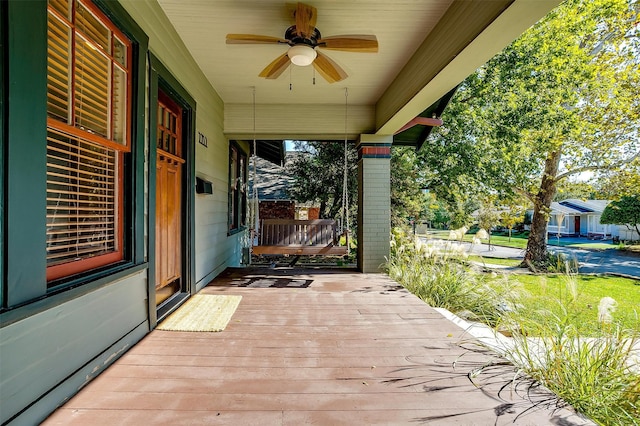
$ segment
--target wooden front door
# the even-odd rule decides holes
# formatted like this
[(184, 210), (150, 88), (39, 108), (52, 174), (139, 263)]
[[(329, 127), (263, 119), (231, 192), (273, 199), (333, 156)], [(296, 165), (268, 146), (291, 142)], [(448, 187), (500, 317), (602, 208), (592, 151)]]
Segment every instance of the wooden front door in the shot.
[(576, 236), (580, 236), (580, 229), (581, 225), (580, 220), (580, 216), (575, 216), (574, 223), (574, 233)]
[(156, 284), (156, 305), (160, 304), (176, 293), (181, 291), (182, 286), (182, 193), (182, 169), (184, 164), (181, 135), (182, 128), (181, 123), (182, 109), (164, 93), (159, 92), (157, 112), (158, 116), (157, 128), (156, 197)]

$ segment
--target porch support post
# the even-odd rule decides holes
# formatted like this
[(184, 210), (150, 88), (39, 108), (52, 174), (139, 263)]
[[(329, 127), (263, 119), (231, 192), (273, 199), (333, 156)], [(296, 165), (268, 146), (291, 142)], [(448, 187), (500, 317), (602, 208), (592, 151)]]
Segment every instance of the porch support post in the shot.
[(358, 268), (364, 273), (380, 272), (380, 266), (385, 262), (389, 255), (390, 243), (390, 152), (393, 139), (393, 135), (380, 135), (362, 134), (357, 144), (358, 154), (358, 251)]

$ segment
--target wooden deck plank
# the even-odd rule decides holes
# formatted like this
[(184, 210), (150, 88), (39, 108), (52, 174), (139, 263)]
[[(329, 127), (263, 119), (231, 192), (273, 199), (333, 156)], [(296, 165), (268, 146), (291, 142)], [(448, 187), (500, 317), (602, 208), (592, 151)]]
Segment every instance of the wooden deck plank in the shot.
[[(202, 291), (207, 293), (243, 295), (243, 299), (226, 329), (220, 333), (152, 332), (45, 421), (44, 425), (159, 424), (301, 425), (420, 424), (492, 424), (501, 425), (590, 424), (569, 411), (543, 407), (523, 413), (533, 405), (517, 392), (498, 392), (514, 372), (507, 366), (496, 376), (478, 377), (473, 384), (466, 375), (474, 368), (496, 357), (492, 354), (471, 352), (458, 344), (469, 337), (460, 329), (383, 275), (365, 275), (348, 271), (243, 269), (227, 271)], [(243, 285), (257, 279), (263, 283), (309, 282), (306, 288), (250, 288)]]

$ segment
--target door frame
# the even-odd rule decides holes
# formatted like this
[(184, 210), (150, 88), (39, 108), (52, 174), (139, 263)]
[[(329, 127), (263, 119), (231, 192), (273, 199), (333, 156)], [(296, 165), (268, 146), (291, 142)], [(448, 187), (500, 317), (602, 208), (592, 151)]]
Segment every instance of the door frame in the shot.
[[(149, 78), (149, 110), (153, 111), (148, 114), (149, 143), (148, 152), (149, 165), (148, 170), (148, 218), (147, 222), (148, 236), (147, 256), (149, 260), (147, 295), (149, 324), (150, 330), (156, 327), (158, 321), (174, 310), (191, 295), (196, 292), (195, 273), (195, 129), (196, 103), (194, 99), (161, 62), (158, 58), (149, 52), (150, 73)], [(183, 214), (181, 244), (182, 256), (181, 260), (182, 276), (182, 288), (180, 293), (158, 308), (155, 303), (156, 260), (155, 255), (156, 236), (155, 231), (156, 209), (156, 162), (157, 140), (157, 106), (159, 89), (172, 98), (182, 109), (182, 156), (185, 160), (181, 190), (182, 194), (181, 209)]]

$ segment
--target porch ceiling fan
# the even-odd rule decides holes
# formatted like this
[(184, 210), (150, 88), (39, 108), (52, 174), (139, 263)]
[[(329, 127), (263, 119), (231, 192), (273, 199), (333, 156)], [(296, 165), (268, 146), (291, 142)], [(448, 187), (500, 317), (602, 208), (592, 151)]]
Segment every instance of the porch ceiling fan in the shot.
[(375, 35), (345, 35), (322, 37), (320, 32), (315, 26), (317, 18), (317, 10), (312, 6), (298, 2), (294, 14), (295, 24), (289, 27), (285, 32), (284, 38), (270, 36), (246, 34), (226, 34), (226, 44), (285, 44), (289, 46), (288, 51), (278, 57), (263, 69), (259, 76), (269, 79), (277, 79), (288, 67), (290, 63), (300, 66), (307, 66), (312, 64), (318, 73), (330, 83), (341, 81), (347, 77), (346, 72), (326, 55), (319, 51), (319, 49), (346, 51), (351, 52), (374, 53), (378, 51), (378, 43)]

